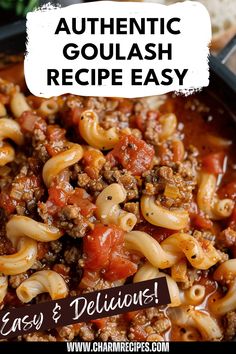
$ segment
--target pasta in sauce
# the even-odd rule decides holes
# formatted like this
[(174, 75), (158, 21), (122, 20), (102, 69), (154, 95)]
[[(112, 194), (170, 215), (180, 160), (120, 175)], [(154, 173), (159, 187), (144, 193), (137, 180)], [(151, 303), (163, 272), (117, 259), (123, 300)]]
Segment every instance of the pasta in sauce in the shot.
[(24, 335), (21, 340), (110, 340), (151, 341), (155, 340), (212, 341), (231, 340), (236, 334), (236, 170), (234, 135), (234, 128), (223, 107), (205, 93), (183, 98), (172, 95), (135, 99), (83, 97), (71, 95), (43, 99), (28, 94), (22, 83), (21, 68), (18, 63), (15, 67), (0, 69), (0, 304), (2, 309), (54, 299), (112, 287), (129, 282), (137, 282), (162, 276), (166, 277), (172, 302), (167, 306), (146, 309), (84, 323), (58, 328), (52, 331)]

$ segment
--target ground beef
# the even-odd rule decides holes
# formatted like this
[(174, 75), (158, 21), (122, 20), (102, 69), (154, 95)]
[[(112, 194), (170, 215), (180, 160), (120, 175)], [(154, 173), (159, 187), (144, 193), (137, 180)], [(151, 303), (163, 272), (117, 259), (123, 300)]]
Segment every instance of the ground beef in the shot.
[(67, 325), (69, 326), (65, 326), (58, 328), (57, 327), (57, 331), (60, 337), (61, 338), (66, 341), (72, 341), (79, 333), (79, 331), (75, 331), (75, 326), (71, 325)]
[(54, 240), (56, 241), (51, 241), (49, 244), (50, 249), (56, 254), (60, 253), (62, 249), (62, 242), (59, 240)]
[(81, 328), (79, 334), (80, 338), (85, 341), (91, 341), (95, 339), (94, 329), (93, 331), (92, 326), (92, 324), (84, 324)]
[(106, 111), (113, 111), (118, 107), (118, 103), (117, 101), (110, 98), (102, 97), (87, 97), (84, 102), (84, 106), (86, 109), (90, 109), (94, 110), (100, 114), (101, 114)]
[[(93, 292), (94, 291), (98, 291), (106, 289), (109, 289), (115, 286), (122, 285), (122, 283), (115, 283), (115, 284), (109, 281), (107, 281), (102, 278), (98, 278), (95, 282), (94, 280), (93, 283), (89, 285), (86, 284), (86, 286), (84, 290), (82, 284), (81, 288), (83, 291), (83, 293)], [(80, 259), (79, 262), (79, 267), (83, 267), (84, 266), (84, 262), (83, 259)]]
[(137, 340), (136, 335), (138, 332), (138, 340), (146, 340), (149, 335), (162, 333), (166, 331), (170, 328), (171, 324), (170, 325), (170, 320), (166, 317), (161, 309), (156, 307), (152, 307), (141, 311), (132, 319), (129, 330), (128, 338), (131, 340)]
[(11, 287), (16, 289), (22, 282), (28, 278), (28, 274), (26, 273), (20, 273), (22, 274), (15, 275), (11, 275), (9, 278), (9, 283)]
[(225, 330), (224, 339), (227, 340), (231, 340), (235, 337), (236, 333), (236, 311), (232, 311), (228, 313), (224, 316), (223, 322)]
[(33, 332), (35, 333), (31, 333), (24, 335), (23, 334), (23, 339), (28, 342), (56, 342), (57, 340), (58, 339), (54, 336), (53, 335), (41, 332)]
[(50, 157), (50, 156), (46, 148), (46, 135), (40, 129), (36, 129), (35, 128), (34, 133), (32, 140), (32, 144), (34, 148), (34, 156), (37, 156), (44, 164)]
[(70, 205), (68, 205), (64, 207), (63, 208), (60, 214), (59, 212), (59, 218), (61, 215), (62, 219), (63, 217), (67, 220), (71, 220), (76, 219), (80, 216), (80, 208), (76, 206)]
[(0, 207), (0, 255), (11, 254), (15, 252), (15, 250), (11, 242), (6, 236), (6, 229), (5, 225), (6, 219), (3, 211)]
[(129, 126), (129, 120), (128, 116), (121, 112), (117, 111), (112, 111), (114, 112), (109, 112), (105, 114), (104, 115), (100, 121), (100, 125), (106, 130), (114, 127), (118, 127), (121, 129), (123, 129)]
[(77, 179), (78, 177), (78, 181), (77, 183), (79, 187), (83, 188), (88, 192), (101, 192), (107, 185), (100, 175), (98, 179), (93, 179), (89, 177), (87, 173), (79, 173)]
[(100, 329), (97, 334), (97, 338), (102, 340), (103, 341), (127, 341), (127, 334), (126, 336), (127, 330), (127, 322), (126, 324), (122, 316), (118, 315), (116, 316), (108, 317), (105, 325), (104, 328)]
[(158, 125), (158, 120), (156, 119), (156, 115), (153, 115), (153, 119), (146, 119), (146, 127), (144, 135), (145, 139), (148, 143), (153, 145), (156, 146), (159, 144), (159, 136), (161, 131), (161, 127), (159, 123)]
[(66, 263), (69, 264), (73, 264), (77, 263), (81, 254), (80, 249), (79, 251), (78, 247), (72, 246), (71, 248), (67, 249), (64, 253), (64, 258)]
[(137, 180), (136, 179), (129, 171), (125, 170), (111, 169), (111, 171), (107, 165), (106, 168), (108, 168), (103, 171), (103, 176), (106, 181), (108, 184), (117, 183), (122, 184), (125, 189), (127, 193), (126, 201), (127, 201), (138, 198), (139, 193)]
[[(190, 204), (192, 200), (192, 192), (195, 186), (195, 182), (190, 179), (183, 179), (181, 175), (177, 173), (170, 167), (163, 166), (161, 167), (155, 167), (154, 169), (143, 174), (144, 178), (144, 187), (143, 194), (150, 195), (155, 195), (157, 200), (164, 206), (169, 208), (172, 207), (180, 207), (189, 208)], [(173, 190), (173, 198), (169, 191), (169, 195), (166, 191), (166, 188)]]
[(62, 250), (62, 242), (59, 240), (55, 240), (57, 241), (53, 241), (49, 242), (49, 246), (45, 253), (44, 253), (42, 258), (41, 261), (44, 265), (49, 263), (55, 262), (59, 259), (60, 255), (60, 253)]
[(196, 185), (197, 181), (197, 174), (200, 168), (198, 159), (197, 158), (199, 154), (197, 148), (191, 145), (190, 145), (186, 151), (186, 155), (185, 160), (178, 164), (176, 164), (176, 169), (179, 174), (185, 179), (192, 179)]
[(24, 215), (35, 215), (37, 211), (37, 204), (40, 199), (44, 193), (44, 188), (43, 183), (41, 178), (33, 172), (27, 160), (24, 165), (11, 181), (11, 185), (7, 185), (3, 188), (0, 196), (0, 201), (2, 197), (2, 201), (7, 196), (8, 200), (7, 202), (8, 206), (7, 211), (10, 205), (14, 207), (10, 210), (9, 208), (9, 214), (16, 210), (17, 214)]
[(129, 202), (124, 204), (124, 208), (122, 208), (128, 212), (133, 213), (136, 217), (137, 218), (137, 222), (140, 222), (140, 217), (139, 202)]
[(70, 236), (75, 238), (79, 237), (83, 237), (91, 228), (91, 222), (80, 213), (80, 208), (74, 205), (67, 205), (61, 208), (56, 215), (52, 217), (48, 211), (47, 207), (45, 203), (40, 203), (40, 207), (37, 209), (40, 215), (44, 222), (48, 224), (52, 224), (61, 230), (62, 230)]
[(78, 186), (82, 188), (86, 188), (87, 185), (87, 188), (91, 179), (88, 175), (87, 173), (81, 173), (79, 174), (78, 175)]
[(68, 235), (75, 238), (82, 237), (90, 230), (91, 230), (91, 224), (88, 219), (87, 219), (83, 216), (80, 213), (80, 208), (75, 206), (64, 206), (58, 214), (58, 219), (56, 222), (56, 224), (59, 229), (63, 229)]

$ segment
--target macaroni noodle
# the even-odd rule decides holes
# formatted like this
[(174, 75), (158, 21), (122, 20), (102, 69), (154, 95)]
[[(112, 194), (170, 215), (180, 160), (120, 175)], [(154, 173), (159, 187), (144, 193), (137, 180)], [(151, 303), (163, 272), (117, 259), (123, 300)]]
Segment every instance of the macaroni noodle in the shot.
[(119, 140), (119, 136), (117, 132), (116, 128), (111, 128), (108, 130), (103, 129), (99, 124), (98, 116), (95, 112), (91, 110), (87, 110), (82, 113), (79, 123), (79, 130), (82, 137), (88, 144), (95, 148), (103, 150), (107, 150), (112, 149)]
[(21, 283), (19, 287), (17, 288), (16, 293), (18, 297), (22, 302), (26, 303), (30, 302), (33, 298), (42, 293), (48, 292), (53, 300), (64, 298), (68, 295), (68, 289), (64, 279), (57, 272), (49, 270), (45, 270), (36, 272), (27, 279)]
[(135, 225), (137, 221), (137, 219), (135, 215), (131, 213), (125, 211), (120, 208), (119, 204), (125, 201), (126, 197), (126, 192), (122, 185), (114, 183), (104, 189), (99, 195), (96, 200), (97, 212), (98, 217), (102, 223), (107, 224), (112, 223), (110, 224), (115, 224), (121, 227), (125, 231), (131, 231)]
[(150, 223), (154, 225), (163, 227), (175, 230), (182, 230), (188, 225), (189, 221), (189, 217), (188, 212), (183, 209), (181, 210), (170, 210), (161, 206), (156, 204), (155, 199), (152, 195), (151, 197), (143, 195), (141, 198), (141, 207), (142, 213), (145, 219)]
[(83, 151), (82, 147), (78, 144), (74, 144), (70, 143), (68, 145), (69, 149), (65, 151), (59, 153), (48, 160), (44, 165), (42, 175), (43, 173), (43, 178), (44, 182), (48, 188), (50, 186), (53, 180), (61, 171), (70, 166), (71, 166), (79, 161), (83, 156)]

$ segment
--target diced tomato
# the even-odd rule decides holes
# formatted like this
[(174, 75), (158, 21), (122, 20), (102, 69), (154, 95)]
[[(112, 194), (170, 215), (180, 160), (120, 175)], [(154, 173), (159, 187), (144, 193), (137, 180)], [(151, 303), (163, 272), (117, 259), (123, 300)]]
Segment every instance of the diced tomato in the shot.
[(192, 222), (194, 223), (195, 227), (202, 229), (211, 230), (213, 226), (213, 222), (209, 219), (208, 220), (205, 216), (198, 214), (192, 214), (191, 217)]
[(146, 123), (145, 118), (142, 114), (138, 114), (140, 115), (135, 116), (135, 122), (137, 126), (137, 127), (141, 132), (145, 132), (146, 127)]
[(225, 153), (223, 152), (218, 152), (220, 153), (215, 153), (209, 154), (203, 157), (202, 160), (202, 169), (209, 173), (214, 174), (219, 174), (223, 173), (223, 166), (225, 157)]
[(125, 258), (118, 255), (112, 255), (109, 266), (106, 271), (104, 275), (104, 278), (110, 281), (114, 281), (114, 280), (126, 278), (132, 275), (137, 272), (137, 265)]
[(93, 271), (103, 271), (103, 276), (108, 280), (112, 281), (124, 278), (129, 276), (133, 274), (137, 271), (137, 266), (129, 260), (124, 252), (123, 245), (124, 247), (124, 233), (121, 229), (114, 225), (105, 226), (101, 224), (97, 224), (92, 232), (88, 235), (83, 238), (83, 249), (86, 256), (85, 263), (85, 269)]
[(142, 326), (138, 325), (136, 325), (133, 329), (132, 333), (134, 337), (133, 339), (136, 341), (145, 341), (148, 335), (144, 328)]
[(58, 154), (58, 147), (57, 143), (65, 141), (65, 136), (66, 130), (61, 128), (58, 126), (48, 125), (47, 127), (46, 136), (49, 143), (45, 144), (47, 151), (50, 156), (54, 156)]
[(44, 133), (46, 130), (47, 125), (46, 123), (43, 119), (32, 112), (28, 111), (26, 111), (22, 113), (22, 114), (17, 120), (20, 125), (23, 132), (29, 133), (33, 133), (33, 132), (36, 128), (42, 130)]
[(38, 118), (36, 115), (31, 112), (27, 111), (26, 111), (22, 113), (22, 114), (18, 119), (18, 123), (20, 124), (22, 131), (29, 133), (31, 133), (33, 132), (35, 128), (35, 124)]
[(118, 228), (112, 227), (105, 226), (101, 224), (97, 224), (91, 233), (83, 238), (83, 250), (87, 257), (85, 261), (85, 267), (91, 270), (97, 271), (107, 267), (109, 260), (110, 253), (112, 244), (112, 237), (114, 233), (122, 232)]
[(45, 144), (45, 147), (49, 155), (50, 156), (52, 157), (58, 154), (59, 153), (58, 148), (55, 144)]
[(78, 127), (78, 123), (81, 115), (85, 109), (84, 107), (80, 106), (77, 105), (80, 104), (76, 101), (75, 97), (72, 96), (68, 101), (69, 102), (68, 105), (72, 108), (67, 107), (66, 109), (62, 110), (62, 118), (64, 123), (66, 127)]
[(89, 321), (94, 324), (95, 324), (98, 329), (104, 329), (106, 325), (107, 321), (107, 318), (99, 318), (101, 319), (96, 319)]
[(123, 167), (129, 171), (134, 175), (141, 175), (145, 171), (151, 168), (152, 162), (154, 155), (154, 151), (153, 147), (149, 145), (143, 140), (139, 139), (132, 135), (124, 135), (121, 139), (110, 153), (108, 153), (107, 158), (111, 163), (115, 160), (120, 163)]
[(49, 201), (55, 205), (59, 207), (61, 207), (65, 206), (67, 201), (68, 195), (65, 191), (60, 188), (56, 187), (52, 187), (48, 189), (49, 196), (48, 201)]
[(46, 136), (49, 141), (56, 142), (63, 140), (65, 140), (65, 138), (66, 130), (61, 128), (58, 126), (52, 125), (48, 125), (47, 128)]
[(81, 210), (80, 209), (81, 214), (85, 217), (91, 217), (96, 209), (96, 205), (91, 202), (91, 197), (84, 189), (80, 188), (76, 188), (73, 194), (69, 197), (68, 202), (68, 204), (77, 205)]
[(1, 192), (0, 195), (0, 207), (5, 210), (6, 214), (12, 214), (15, 210), (16, 206), (16, 202), (13, 201), (7, 193), (3, 192)]
[(73, 109), (71, 113), (71, 118), (73, 126), (77, 126), (80, 118), (81, 116), (81, 115), (85, 109), (86, 108), (81, 107), (77, 107)]
[(99, 153), (96, 149), (90, 149), (92, 150), (88, 150), (84, 152), (83, 158), (83, 162), (86, 166), (93, 165), (94, 165), (94, 160), (95, 162), (100, 155), (100, 151)]
[(236, 199), (236, 181), (233, 181), (223, 186), (219, 189), (218, 194), (222, 199), (225, 198)]

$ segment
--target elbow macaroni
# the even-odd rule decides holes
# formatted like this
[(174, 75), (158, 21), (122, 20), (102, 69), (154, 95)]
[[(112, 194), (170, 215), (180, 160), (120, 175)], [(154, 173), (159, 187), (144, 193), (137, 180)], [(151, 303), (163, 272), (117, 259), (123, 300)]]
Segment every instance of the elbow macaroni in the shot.
[(200, 182), (197, 197), (197, 203), (200, 209), (213, 220), (218, 220), (226, 218), (230, 216), (233, 210), (234, 204), (233, 200), (229, 199), (225, 199), (221, 200), (216, 196), (216, 190), (217, 180), (215, 175), (207, 173), (200, 173)]
[(205, 293), (205, 288), (204, 286), (199, 284), (194, 284), (196, 285), (193, 285), (188, 289), (184, 291), (184, 297), (182, 301), (184, 303), (192, 305), (196, 305), (200, 304), (204, 300), (206, 292)]
[(204, 311), (195, 310), (193, 306), (182, 306), (178, 308), (174, 308), (169, 310), (170, 315), (174, 323), (182, 327), (191, 327), (197, 329), (201, 335), (203, 340), (218, 341), (222, 339), (222, 332), (216, 320), (208, 313), (202, 312)]
[(57, 272), (49, 270), (45, 270), (36, 272), (27, 279), (21, 283), (19, 287), (17, 288), (16, 293), (18, 297), (22, 302), (26, 303), (30, 302), (33, 298), (42, 293), (48, 292), (53, 300), (64, 298), (68, 295), (68, 289), (64, 279)]
[(236, 309), (236, 295), (235, 297), (236, 291), (236, 259), (231, 259), (227, 261), (226, 261), (219, 266), (216, 270), (214, 274), (214, 279), (219, 282), (225, 282), (228, 288), (227, 292), (226, 293), (222, 298), (218, 299), (217, 299), (213, 302), (210, 303), (210, 307), (211, 311), (217, 315), (224, 315), (227, 313)]
[(126, 197), (126, 192), (123, 186), (116, 183), (114, 183), (105, 188), (99, 195), (96, 201), (97, 211), (97, 215), (100, 220), (103, 224), (114, 224), (119, 226), (125, 231), (131, 231), (135, 225), (137, 221), (136, 217), (133, 213), (129, 213), (125, 211), (120, 208), (119, 204), (125, 201)]
[(6, 275), (14, 275), (22, 273), (30, 269), (36, 260), (37, 254), (37, 242), (27, 237), (8, 237), (13, 244), (14, 248), (16, 248), (17, 252), (11, 255), (6, 255), (0, 256), (0, 272)]
[(17, 251), (15, 254), (9, 255), (0, 256), (0, 272), (7, 275), (13, 275), (22, 273), (26, 271), (31, 268), (35, 261), (37, 256), (37, 241), (46, 242), (56, 240), (63, 235), (57, 228), (35, 221), (30, 218), (23, 216), (14, 215), (8, 222), (6, 226), (6, 231), (8, 239), (11, 241), (14, 247)]
[(83, 148), (78, 144), (69, 143), (68, 145), (69, 149), (65, 151), (59, 153), (48, 160), (44, 165), (42, 175), (43, 173), (43, 179), (46, 186), (49, 187), (53, 181), (53, 180), (60, 172), (66, 168), (71, 166), (79, 161), (83, 156)]
[(35, 240), (43, 242), (47, 242), (56, 240), (62, 236), (62, 232), (55, 227), (44, 224), (45, 223), (38, 222), (28, 217), (22, 216), (14, 215), (8, 222), (6, 227), (7, 233), (11, 238), (18, 237), (19, 235), (28, 237)]
[(116, 128), (111, 128), (107, 130), (103, 129), (99, 124), (98, 116), (93, 110), (88, 110), (83, 112), (79, 121), (79, 130), (82, 137), (88, 144), (95, 148), (102, 150), (108, 150), (113, 148), (119, 140), (119, 136), (117, 132)]
[(13, 94), (10, 103), (10, 107), (13, 114), (15, 118), (16, 118), (20, 117), (23, 112), (27, 111), (31, 111), (31, 109), (27, 102), (25, 97), (24, 94), (20, 93), (21, 92), (17, 92)]
[(19, 124), (13, 120), (8, 118), (1, 118), (0, 121), (0, 166), (3, 166), (9, 162), (13, 161), (15, 157), (15, 153), (13, 147), (8, 143), (3, 141), (6, 139), (10, 139), (19, 145), (22, 145), (24, 141), (23, 136), (21, 132)]
[(135, 250), (143, 254), (152, 265), (160, 269), (168, 268), (172, 266), (185, 255), (192, 266), (198, 269), (208, 269), (219, 261), (220, 258), (218, 253), (214, 247), (210, 243), (202, 247), (199, 241), (190, 235), (182, 233), (177, 233), (170, 236), (160, 244), (152, 237), (145, 232), (137, 231), (133, 231), (125, 234), (125, 240), (127, 249)]
[(189, 216), (187, 211), (183, 209), (184, 210), (170, 210), (161, 206), (156, 204), (154, 196), (147, 196), (143, 195), (141, 198), (141, 208), (142, 214), (146, 220), (150, 223), (154, 225), (163, 227), (175, 230), (179, 230), (183, 229), (188, 225), (189, 221)]

